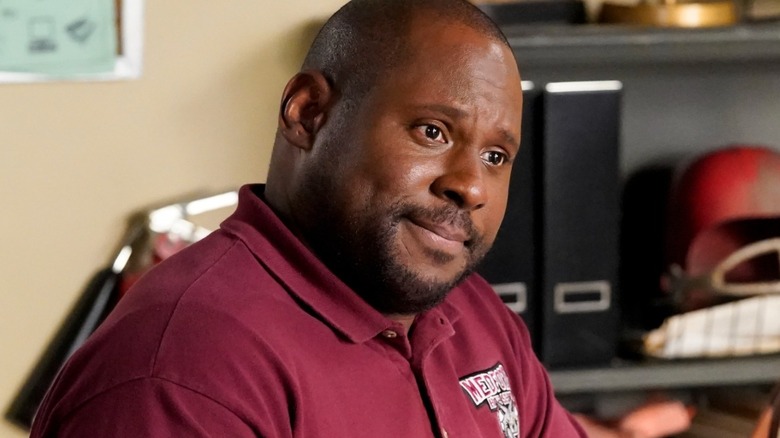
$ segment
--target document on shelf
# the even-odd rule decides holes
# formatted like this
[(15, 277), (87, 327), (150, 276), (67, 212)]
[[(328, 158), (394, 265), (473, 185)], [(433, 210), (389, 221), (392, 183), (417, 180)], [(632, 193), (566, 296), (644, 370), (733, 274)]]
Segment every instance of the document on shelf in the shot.
[(761, 295), (673, 316), (669, 318), (658, 328), (648, 333), (644, 339), (644, 352), (651, 356), (670, 359), (681, 358), (729, 357), (775, 353), (780, 352), (780, 295)]

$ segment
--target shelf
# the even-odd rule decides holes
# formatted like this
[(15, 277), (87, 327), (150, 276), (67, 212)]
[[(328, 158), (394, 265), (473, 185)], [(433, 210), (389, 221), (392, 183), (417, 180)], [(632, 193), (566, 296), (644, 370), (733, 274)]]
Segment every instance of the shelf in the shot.
[(780, 355), (768, 355), (743, 358), (665, 361), (631, 362), (621, 362), (613, 366), (593, 369), (561, 370), (549, 372), (556, 393), (560, 395), (567, 394), (636, 390), (688, 388), (755, 384), (770, 384), (780, 380)]
[(550, 26), (510, 25), (502, 27), (521, 65), (550, 66), (616, 64), (683, 63), (759, 61), (780, 61), (780, 22), (770, 23), (742, 24), (730, 27), (701, 29), (657, 28), (645, 28), (614, 25), (558, 25)]

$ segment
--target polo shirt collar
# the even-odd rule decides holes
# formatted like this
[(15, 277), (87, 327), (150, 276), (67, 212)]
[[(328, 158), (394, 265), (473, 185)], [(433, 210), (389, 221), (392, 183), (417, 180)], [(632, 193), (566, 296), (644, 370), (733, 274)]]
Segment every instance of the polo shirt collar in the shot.
[[(261, 184), (243, 186), (240, 190), (237, 210), (220, 225), (222, 229), (238, 237), (267, 269), (295, 296), (302, 301), (335, 329), (353, 342), (361, 343), (373, 338), (386, 330), (400, 330), (400, 325), (384, 316), (367, 303), (337, 277), (299, 240), (262, 199), (265, 186)], [(459, 311), (447, 299), (430, 312), (440, 313), (452, 323), (459, 317)]]

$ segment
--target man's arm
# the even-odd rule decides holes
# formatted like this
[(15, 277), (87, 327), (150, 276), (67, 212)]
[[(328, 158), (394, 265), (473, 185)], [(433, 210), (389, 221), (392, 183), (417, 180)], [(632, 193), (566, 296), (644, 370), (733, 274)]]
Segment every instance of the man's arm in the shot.
[(687, 430), (690, 426), (692, 417), (694, 413), (692, 409), (677, 401), (659, 401), (647, 403), (631, 411), (616, 421), (610, 422), (601, 422), (581, 414), (573, 415), (587, 433), (589, 438), (659, 438), (676, 434)]
[(68, 410), (55, 408), (54, 414), (34, 423), (30, 438), (55, 437), (76, 437), (99, 436), (123, 438), (138, 437), (175, 437), (179, 436), (198, 437), (220, 436), (241, 437), (257, 437), (257, 433), (245, 421), (227, 407), (204, 394), (163, 379), (155, 378), (142, 378), (120, 384)]

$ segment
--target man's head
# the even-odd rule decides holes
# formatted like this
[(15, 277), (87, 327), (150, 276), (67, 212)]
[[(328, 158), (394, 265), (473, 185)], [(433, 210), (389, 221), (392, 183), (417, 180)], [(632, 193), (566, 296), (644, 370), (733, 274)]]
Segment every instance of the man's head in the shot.
[(329, 80), (338, 85), (343, 97), (351, 102), (360, 99), (382, 75), (386, 75), (389, 70), (408, 61), (413, 54), (413, 48), (406, 36), (413, 26), (413, 18), (419, 18), (420, 22), (414, 24), (424, 26), (428, 23), (459, 22), (473, 28), (487, 36), (509, 45), (505, 37), (492, 20), (467, 1), (437, 0), (418, 1), (400, 0), (365, 0), (349, 2), (330, 18), (314, 40), (303, 63), (302, 70), (316, 70), (322, 72)]
[(328, 267), (374, 307), (384, 313), (413, 314), (437, 304), (480, 261), (492, 244), (505, 210), (511, 165), (519, 146), (522, 97), (519, 74), (512, 52), (499, 30), (479, 10), (462, 0), (353, 0), (332, 17), (315, 40), (301, 72), (288, 83), (283, 96), (278, 130), (265, 198), (299, 234)]

